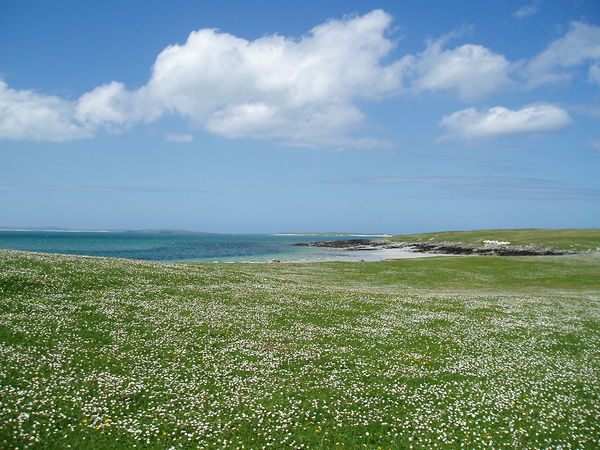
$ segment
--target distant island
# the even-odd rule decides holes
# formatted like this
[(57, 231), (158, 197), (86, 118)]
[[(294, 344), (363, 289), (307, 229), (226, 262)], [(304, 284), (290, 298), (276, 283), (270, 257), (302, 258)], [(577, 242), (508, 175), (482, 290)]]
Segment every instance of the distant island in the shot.
[(50, 226), (44, 227), (8, 227), (4, 226), (0, 227), (0, 231), (12, 231), (35, 232), (88, 232), (92, 233), (96, 232), (98, 233), (102, 232), (119, 233), (161, 233), (184, 234), (205, 234), (209, 235), (218, 234), (222, 234), (220, 233), (204, 232), (180, 229), (172, 229), (168, 228), (162, 229), (142, 229), (138, 230), (122, 229), (110, 229), (106, 230), (102, 229), (73, 229)]

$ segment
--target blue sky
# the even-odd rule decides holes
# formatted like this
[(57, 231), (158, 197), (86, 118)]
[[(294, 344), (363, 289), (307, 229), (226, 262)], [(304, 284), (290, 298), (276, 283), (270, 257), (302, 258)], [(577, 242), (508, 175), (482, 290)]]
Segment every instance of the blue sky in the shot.
[(340, 231), (403, 233), (463, 229), (530, 227), (599, 227), (600, 219), (600, 5), (596, 0), (365, 2), (353, 1), (291, 2), (105, 1), (101, 2), (5, 0), (0, 5), (0, 226), (55, 226), (80, 229), (180, 228), (217, 232)]

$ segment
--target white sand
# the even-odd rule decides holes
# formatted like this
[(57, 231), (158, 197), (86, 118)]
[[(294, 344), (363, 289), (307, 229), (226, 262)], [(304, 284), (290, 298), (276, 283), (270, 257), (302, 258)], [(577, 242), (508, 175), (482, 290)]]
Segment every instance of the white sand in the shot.
[(380, 261), (392, 259), (410, 259), (440, 256), (439, 254), (428, 253), (411, 251), (403, 248), (397, 248), (393, 249), (384, 249), (370, 250), (346, 252), (340, 259), (346, 261)]

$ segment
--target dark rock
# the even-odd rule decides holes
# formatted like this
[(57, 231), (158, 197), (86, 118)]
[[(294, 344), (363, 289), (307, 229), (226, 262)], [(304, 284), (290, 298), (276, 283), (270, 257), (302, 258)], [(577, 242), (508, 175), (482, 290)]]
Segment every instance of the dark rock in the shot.
[(342, 248), (347, 248), (352, 249), (356, 247), (362, 247), (366, 246), (377, 247), (385, 247), (393, 243), (384, 240), (362, 239), (350, 239), (348, 240), (317, 241), (305, 243), (300, 243), (290, 244), (293, 246), (306, 246), (319, 247)]
[(542, 256), (572, 254), (576, 252), (573, 251), (551, 249), (547, 248), (537, 248), (532, 246), (526, 247), (513, 246), (479, 247), (466, 244), (449, 242), (439, 243), (431, 243), (416, 242), (412, 243), (407, 243), (407, 247), (416, 252), (423, 252), (445, 254), (470, 254), (485, 255), (508, 256)]
[(572, 254), (577, 252), (570, 250), (560, 250), (530, 246), (523, 247), (519, 246), (491, 246), (480, 247), (472, 245), (454, 242), (393, 242), (382, 239), (348, 239), (350, 240), (319, 241), (304, 243), (290, 244), (294, 246), (307, 246), (337, 248), (342, 248), (353, 251), (384, 249), (404, 248), (409, 251), (440, 254), (469, 255), (526, 256), (538, 256)]

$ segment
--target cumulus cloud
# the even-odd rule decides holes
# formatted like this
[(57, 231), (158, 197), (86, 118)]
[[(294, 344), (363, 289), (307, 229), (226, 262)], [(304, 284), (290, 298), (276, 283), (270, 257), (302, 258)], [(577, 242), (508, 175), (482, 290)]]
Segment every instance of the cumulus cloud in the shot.
[(448, 129), (447, 133), (442, 139), (482, 140), (507, 137), (518, 135), (544, 133), (560, 130), (569, 124), (571, 120), (567, 112), (557, 106), (549, 104), (538, 104), (524, 107), (517, 110), (512, 110), (499, 106), (483, 111), (479, 111), (474, 108), (470, 108), (459, 111), (443, 118), (440, 125)]
[[(447, 90), (456, 91), (461, 98), (469, 99), (488, 93), (508, 82), (509, 63), (505, 58), (481, 46), (465, 45), (452, 49), (444, 49), (448, 36), (430, 43), (420, 55), (405, 55), (396, 60), (386, 61), (396, 44), (386, 36), (393, 18), (379, 9), (366, 14), (351, 16), (321, 24), (299, 39), (270, 35), (251, 41), (212, 29), (193, 31), (184, 44), (167, 46), (157, 57), (148, 84), (130, 92), (122, 83), (114, 82), (100, 86), (84, 94), (74, 103), (54, 98), (56, 109), (46, 108), (60, 117), (61, 139), (84, 137), (101, 128), (116, 132), (141, 121), (150, 122), (164, 114), (177, 113), (209, 132), (232, 138), (246, 137), (271, 140), (293, 145), (324, 146), (386, 146), (373, 137), (355, 134), (368, 120), (356, 104), (361, 100), (375, 100), (397, 94)], [(1, 137), (24, 140), (33, 134), (5, 131)], [(38, 127), (36, 114), (29, 114), (21, 129)]]
[(451, 50), (443, 50), (447, 38), (442, 38), (429, 44), (425, 51), (418, 56), (413, 62), (416, 75), (413, 87), (416, 91), (430, 90), (434, 91), (445, 90), (456, 90), (459, 96), (466, 100), (477, 98), (496, 90), (510, 83), (509, 74), (511, 70), (511, 65), (504, 56), (495, 53), (483, 46), (470, 44), (463, 45)]
[[(343, 142), (366, 121), (355, 103), (358, 99), (374, 99), (400, 90), (405, 61), (400, 60), (385, 64), (381, 63), (395, 44), (385, 36), (392, 17), (379, 9), (367, 14), (329, 21), (314, 28), (305, 36), (299, 39), (270, 35), (251, 41), (212, 29), (203, 29), (191, 33), (184, 44), (169, 46), (159, 54), (154, 64), (149, 82), (136, 91), (128, 91), (122, 83), (114, 82), (96, 88), (85, 94), (76, 102), (68, 102), (55, 98), (45, 97), (47, 114), (56, 114), (56, 129), (61, 128), (60, 139), (78, 138), (102, 127), (115, 131), (140, 121), (152, 121), (166, 113), (178, 113), (210, 132), (229, 137), (247, 137), (277, 140), (293, 144), (311, 144)], [(27, 128), (50, 125), (39, 125), (39, 108), (32, 107), (17, 117), (14, 106), (5, 107), (5, 132), (0, 136), (12, 139), (24, 139), (34, 136), (45, 137), (42, 133), (26, 133)], [(14, 122), (20, 121), (21, 132), (14, 131)], [(27, 92), (10, 91), (16, 96), (27, 96)], [(76, 133), (85, 128), (86, 133)]]
[[(4, 83), (0, 84), (0, 139), (67, 140), (89, 137), (102, 128), (116, 133), (140, 122), (151, 122), (167, 114), (178, 114), (208, 132), (231, 138), (252, 138), (269, 140), (290, 145), (338, 147), (378, 147), (389, 145), (361, 132), (368, 129), (368, 119), (359, 106), (361, 102), (426, 93), (449, 92), (468, 102), (515, 84), (517, 70), (532, 85), (567, 77), (566, 69), (586, 61), (592, 61), (600, 56), (600, 27), (574, 22), (568, 33), (526, 64), (524, 69), (484, 46), (467, 43), (450, 49), (448, 44), (453, 34), (428, 42), (423, 52), (390, 58), (397, 44), (388, 37), (392, 17), (384, 11), (375, 10), (366, 14), (349, 16), (320, 24), (298, 39), (270, 34), (254, 40), (248, 40), (214, 29), (203, 29), (192, 32), (184, 43), (168, 46), (156, 57), (148, 84), (130, 91), (121, 83), (114, 81), (95, 88), (73, 101), (26, 91), (11, 90)], [(457, 120), (480, 119), (481, 114), (474, 110), (464, 110), (444, 119), (451, 131), (471, 129), (457, 124)], [(590, 81), (597, 82), (599, 68), (594, 64), (589, 72)], [(477, 135), (472, 131), (460, 131), (458, 136)], [(528, 123), (535, 122), (535, 117), (527, 117)]]
[(312, 29), (309, 34), (297, 40), (273, 34), (251, 41), (212, 29), (204, 29), (191, 33), (185, 44), (167, 47), (156, 59), (150, 80), (143, 93), (166, 110), (178, 112), (213, 133), (229, 137), (247, 137), (272, 139), (295, 143), (321, 141), (336, 136), (342, 137), (364, 122), (364, 116), (353, 103), (358, 99), (373, 99), (400, 89), (404, 62), (398, 61), (385, 65), (380, 62), (393, 49), (393, 43), (384, 35), (392, 18), (380, 9), (368, 14), (330, 21)]
[(64, 141), (89, 137), (92, 133), (90, 129), (74, 120), (74, 105), (70, 102), (63, 100), (58, 97), (39, 94), (30, 90), (14, 90), (7, 87), (6, 83), (0, 80), (0, 138), (16, 140), (51, 141)]
[(127, 91), (122, 83), (113, 82), (109, 84), (100, 86), (81, 96), (76, 107), (76, 118), (82, 122), (88, 122), (95, 125), (104, 124), (124, 124), (130, 120), (127, 114), (128, 105), (131, 103), (129, 98), (131, 94)]
[(600, 26), (578, 22), (573, 22), (568, 32), (562, 37), (554, 41), (543, 51), (527, 63), (524, 70), (524, 74), (531, 86), (536, 86), (541, 84), (569, 80), (573, 74), (569, 69), (587, 62), (600, 60)]

